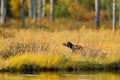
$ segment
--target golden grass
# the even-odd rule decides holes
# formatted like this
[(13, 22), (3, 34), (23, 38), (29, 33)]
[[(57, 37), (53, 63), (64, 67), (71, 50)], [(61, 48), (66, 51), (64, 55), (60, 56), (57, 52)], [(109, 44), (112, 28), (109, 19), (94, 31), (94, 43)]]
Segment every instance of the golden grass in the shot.
[[(120, 37), (119, 39), (120, 31), (118, 30), (113, 33), (110, 29), (106, 30), (102, 29), (98, 30), (87, 29), (83, 27), (82, 29), (70, 31), (67, 30), (50, 32), (43, 30), (22, 29), (18, 30), (14, 29), (9, 30), (5, 29), (1, 29), (1, 31), (4, 30), (0, 37), (0, 54), (4, 59), (4, 61), (1, 57), (2, 62), (0, 62), (0, 67), (5, 68), (11, 68), (20, 69), (26, 65), (31, 65), (35, 68), (36, 67), (42, 69), (77, 69), (86, 68), (90, 69), (95, 68), (104, 68), (104, 67), (109, 65), (110, 64), (119, 63), (120, 59)], [(70, 41), (74, 43), (75, 44), (79, 44), (85, 47), (85, 56), (81, 55), (82, 54), (71, 53), (69, 49), (63, 46), (62, 43), (68, 41)], [(6, 36), (8, 35), (4, 33), (7, 32), (13, 36)], [(2, 35), (3, 33), (4, 35), (4, 36)]]

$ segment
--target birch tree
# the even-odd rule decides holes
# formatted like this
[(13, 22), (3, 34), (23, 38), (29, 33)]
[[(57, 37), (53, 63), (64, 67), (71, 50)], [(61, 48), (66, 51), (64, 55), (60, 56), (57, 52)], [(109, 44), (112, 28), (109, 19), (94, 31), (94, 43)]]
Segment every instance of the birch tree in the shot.
[(54, 0), (50, 0), (51, 8), (50, 8), (51, 20), (54, 21)]
[(113, 31), (117, 30), (116, 29), (116, 0), (113, 0)]
[(120, 0), (119, 2), (119, 26), (120, 24)]
[(33, 18), (33, 1), (35, 0), (29, 0), (29, 17)]
[(95, 20), (95, 24), (96, 28), (99, 28), (100, 24), (100, 0), (95, 0), (95, 12), (96, 10), (95, 16), (96, 14)]
[(40, 5), (40, 9), (38, 10), (40, 10), (39, 15), (40, 20), (42, 20), (43, 10), (42, 11), (43, 5), (42, 7), (43, 1), (41, 0), (39, 0)]
[(45, 15), (45, 0), (39, 0), (40, 6), (39, 11), (39, 15), (41, 21), (42, 19)]
[(36, 0), (33, 0), (33, 23), (36, 23)]
[(46, 16), (45, 15), (45, 5), (46, 1), (44, 0), (43, 0), (42, 5), (42, 13), (43, 11), (42, 17)]
[(1, 24), (6, 23), (6, 18), (7, 6), (7, 0), (1, 0), (1, 23), (3, 23)]
[(21, 26), (24, 27), (25, 25), (25, 7), (24, 9), (25, 0), (21, 0), (21, 5), (22, 3), (21, 10)]

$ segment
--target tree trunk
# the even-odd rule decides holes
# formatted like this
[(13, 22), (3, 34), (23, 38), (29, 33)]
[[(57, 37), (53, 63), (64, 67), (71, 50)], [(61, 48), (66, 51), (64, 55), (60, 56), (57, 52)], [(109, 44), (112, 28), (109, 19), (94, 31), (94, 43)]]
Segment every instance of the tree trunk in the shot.
[(95, 24), (96, 28), (99, 28), (100, 24), (100, 0), (94, 0), (96, 1), (95, 4), (96, 16), (95, 20)]
[(51, 8), (50, 8), (51, 20), (54, 21), (54, 0), (50, 0)]
[(119, 26), (120, 24), (120, 0), (119, 2)]
[(42, 0), (38, 0), (40, 1), (39, 4), (40, 2), (40, 7), (39, 11), (40, 9), (39, 16), (40, 20), (42, 20), (43, 10), (42, 11), (43, 5), (42, 7), (43, 1)]
[(42, 17), (46, 16), (45, 15), (45, 0), (43, 0), (42, 5), (42, 13), (43, 11)]
[(33, 18), (33, 1), (35, 0), (28, 0), (30, 1), (29, 4), (29, 17)]
[(40, 2), (39, 1), (40, 5), (40, 9), (38, 10), (40, 10), (39, 15), (41, 21), (42, 19), (45, 15), (45, 0), (39, 0)]
[(21, 0), (22, 5), (21, 8), (21, 26), (24, 27), (25, 25), (25, 11), (24, 6), (25, 0)]
[(33, 23), (36, 23), (36, 0), (33, 0)]
[(113, 31), (117, 30), (116, 29), (116, 0), (113, 0)]
[(1, 0), (1, 21), (2, 25), (4, 23), (6, 23), (6, 15), (7, 11), (6, 13), (7, 9), (6, 11), (7, 7), (7, 0)]

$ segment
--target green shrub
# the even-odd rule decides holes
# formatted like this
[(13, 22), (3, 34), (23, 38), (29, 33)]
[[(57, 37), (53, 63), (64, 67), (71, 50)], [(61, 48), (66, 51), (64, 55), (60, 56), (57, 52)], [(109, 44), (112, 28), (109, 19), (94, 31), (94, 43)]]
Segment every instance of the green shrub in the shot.
[(61, 4), (63, 5), (56, 6), (55, 9), (55, 16), (58, 17), (65, 17), (69, 15), (68, 6), (65, 4)]

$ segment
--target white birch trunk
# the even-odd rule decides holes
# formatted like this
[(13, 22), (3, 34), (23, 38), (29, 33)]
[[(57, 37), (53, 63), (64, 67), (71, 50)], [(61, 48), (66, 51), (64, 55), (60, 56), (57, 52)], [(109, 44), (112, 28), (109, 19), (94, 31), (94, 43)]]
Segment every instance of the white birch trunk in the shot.
[(100, 0), (95, 0), (95, 8), (96, 14), (95, 12), (96, 17), (95, 20), (95, 24), (96, 28), (99, 28), (100, 24)]
[(36, 0), (33, 0), (33, 23), (36, 23)]
[(45, 13), (45, 0), (39, 0), (40, 5), (39, 12), (40, 10), (39, 15), (41, 21), (43, 17), (44, 19)]
[(120, 0), (119, 2), (119, 26), (120, 24)]
[(33, 1), (35, 0), (30, 0), (29, 5), (29, 17), (33, 18)]
[(39, 0), (40, 6), (39, 11), (40, 9), (39, 16), (40, 20), (42, 20), (43, 10), (42, 11), (43, 5), (42, 7), (43, 1), (41, 0)]
[(21, 0), (22, 5), (21, 8), (21, 26), (24, 27), (25, 25), (25, 13), (24, 6), (25, 0)]
[(50, 8), (51, 20), (54, 21), (54, 0), (50, 0), (51, 8)]
[(42, 13), (43, 11), (42, 17), (46, 16), (45, 15), (45, 2), (46, 4), (45, 0), (43, 0), (42, 5)]
[(113, 0), (113, 31), (117, 30), (116, 29), (116, 0)]
[(6, 22), (6, 13), (7, 9), (6, 11), (7, 5), (7, 0), (1, 0), (1, 22), (2, 24)]

